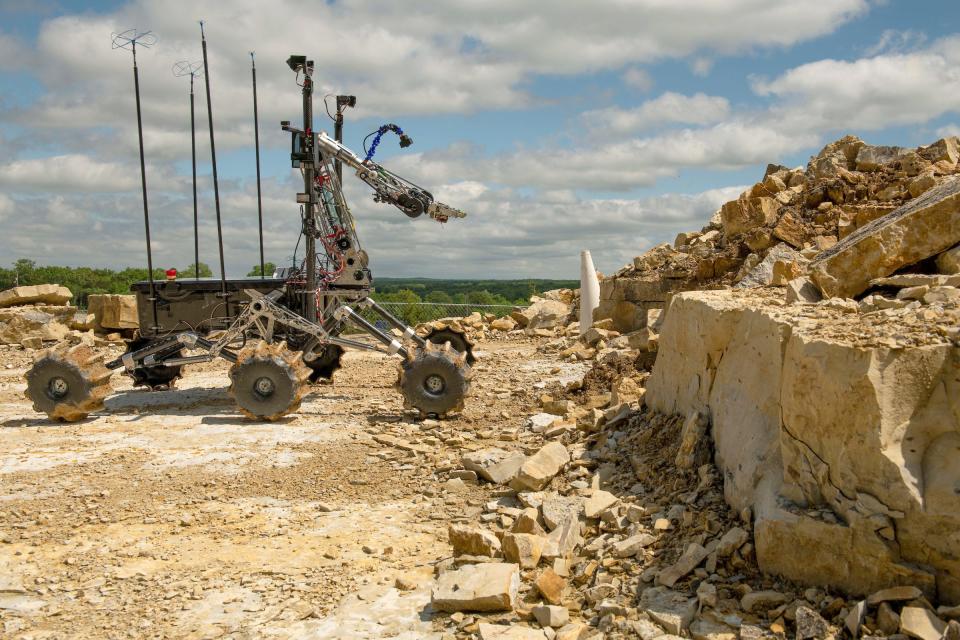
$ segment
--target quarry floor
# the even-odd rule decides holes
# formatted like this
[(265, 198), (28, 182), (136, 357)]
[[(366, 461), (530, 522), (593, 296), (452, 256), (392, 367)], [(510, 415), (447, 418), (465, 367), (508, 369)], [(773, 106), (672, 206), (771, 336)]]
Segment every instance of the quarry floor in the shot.
[(443, 422), (417, 420), (403, 412), (394, 362), (378, 354), (350, 352), (332, 384), (314, 386), (297, 414), (273, 424), (246, 421), (229, 397), (225, 362), (188, 367), (174, 391), (133, 390), (128, 379), (117, 373), (104, 411), (76, 424), (56, 424), (35, 413), (23, 395), (27, 353), (7, 351), (0, 355), (0, 638), (218, 638), (439, 638), (428, 608), (434, 563), (451, 554), (445, 530), (450, 521), (477, 513), (490, 494), (473, 484), (443, 483), (435, 473), (457, 467), (461, 452), (509, 439), (531, 412), (538, 389), (554, 380), (580, 377), (583, 365), (564, 365), (536, 352), (534, 343), (501, 341), (478, 345), (472, 394), (462, 415)]

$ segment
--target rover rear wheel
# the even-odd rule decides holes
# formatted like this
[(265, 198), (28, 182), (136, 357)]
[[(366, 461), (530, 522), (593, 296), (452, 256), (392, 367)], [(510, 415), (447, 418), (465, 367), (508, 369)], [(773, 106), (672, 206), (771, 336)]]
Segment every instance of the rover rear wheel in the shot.
[(86, 418), (89, 414), (102, 408), (104, 399), (112, 391), (109, 382), (111, 371), (103, 367), (103, 358), (85, 345), (70, 346), (64, 345), (49, 350), (40, 355), (26, 375), (27, 382), (26, 397), (31, 400), (36, 411), (44, 413), (56, 420), (71, 422)]

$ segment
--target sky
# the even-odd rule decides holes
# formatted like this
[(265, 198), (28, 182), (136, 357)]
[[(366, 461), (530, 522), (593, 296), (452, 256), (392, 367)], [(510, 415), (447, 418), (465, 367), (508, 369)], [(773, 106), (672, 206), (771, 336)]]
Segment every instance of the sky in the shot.
[[(293, 53), (315, 60), (315, 126), (333, 132), (323, 106), (323, 95), (356, 94), (357, 106), (346, 113), (345, 144), (362, 153), (363, 138), (383, 123), (398, 123), (415, 141), (406, 150), (385, 136), (375, 160), (469, 215), (442, 225), (424, 217), (411, 220), (393, 207), (373, 202), (369, 188), (347, 173), (344, 187), (375, 276), (458, 278), (577, 278), (580, 250), (590, 249), (599, 270), (612, 273), (648, 248), (705, 225), (717, 208), (761, 177), (768, 162), (800, 167), (829, 141), (851, 133), (873, 144), (917, 146), (960, 133), (960, 4), (954, 0), (903, 1), (893, 0), (557, 0), (546, 2), (439, 0), (430, 3), (389, 0), (222, 0), (106, 1), (0, 0), (0, 266), (25, 257), (43, 264), (107, 267), (146, 266), (131, 55), (111, 47), (111, 34), (133, 28), (155, 34), (156, 45), (138, 52), (154, 265), (183, 268), (194, 260), (189, 114), (189, 80), (171, 73), (176, 61), (201, 61), (199, 19), (206, 28), (227, 274), (241, 277), (259, 260), (250, 51), (256, 52), (266, 260), (290, 264), (299, 235), (299, 174), (289, 166), (289, 138), (278, 122), (300, 119), (300, 88), (284, 61)], [(196, 98), (201, 259), (219, 272), (206, 106), (201, 79)]]

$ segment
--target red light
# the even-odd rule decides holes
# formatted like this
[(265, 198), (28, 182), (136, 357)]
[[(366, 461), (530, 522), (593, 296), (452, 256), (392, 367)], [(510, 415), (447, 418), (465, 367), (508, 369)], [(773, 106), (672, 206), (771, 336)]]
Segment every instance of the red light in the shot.
[(172, 268), (167, 270), (165, 272), (167, 280), (175, 280), (177, 276), (178, 272), (176, 269)]

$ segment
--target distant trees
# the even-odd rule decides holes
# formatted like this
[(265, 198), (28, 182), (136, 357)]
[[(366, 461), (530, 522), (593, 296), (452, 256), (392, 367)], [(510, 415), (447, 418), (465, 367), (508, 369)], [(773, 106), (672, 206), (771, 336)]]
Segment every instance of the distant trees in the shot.
[[(276, 267), (275, 263), (269, 262), (265, 262), (264, 267), (264, 272), (267, 277), (271, 277), (274, 273), (276, 271)], [(261, 276), (261, 268), (259, 264), (253, 266), (247, 274), (248, 277), (257, 277)]]
[(213, 273), (210, 267), (205, 263), (201, 262), (196, 264), (199, 266), (199, 274), (195, 275), (195, 264), (192, 263), (182, 270), (178, 271), (179, 277), (187, 278), (196, 277), (205, 278), (212, 277)]

